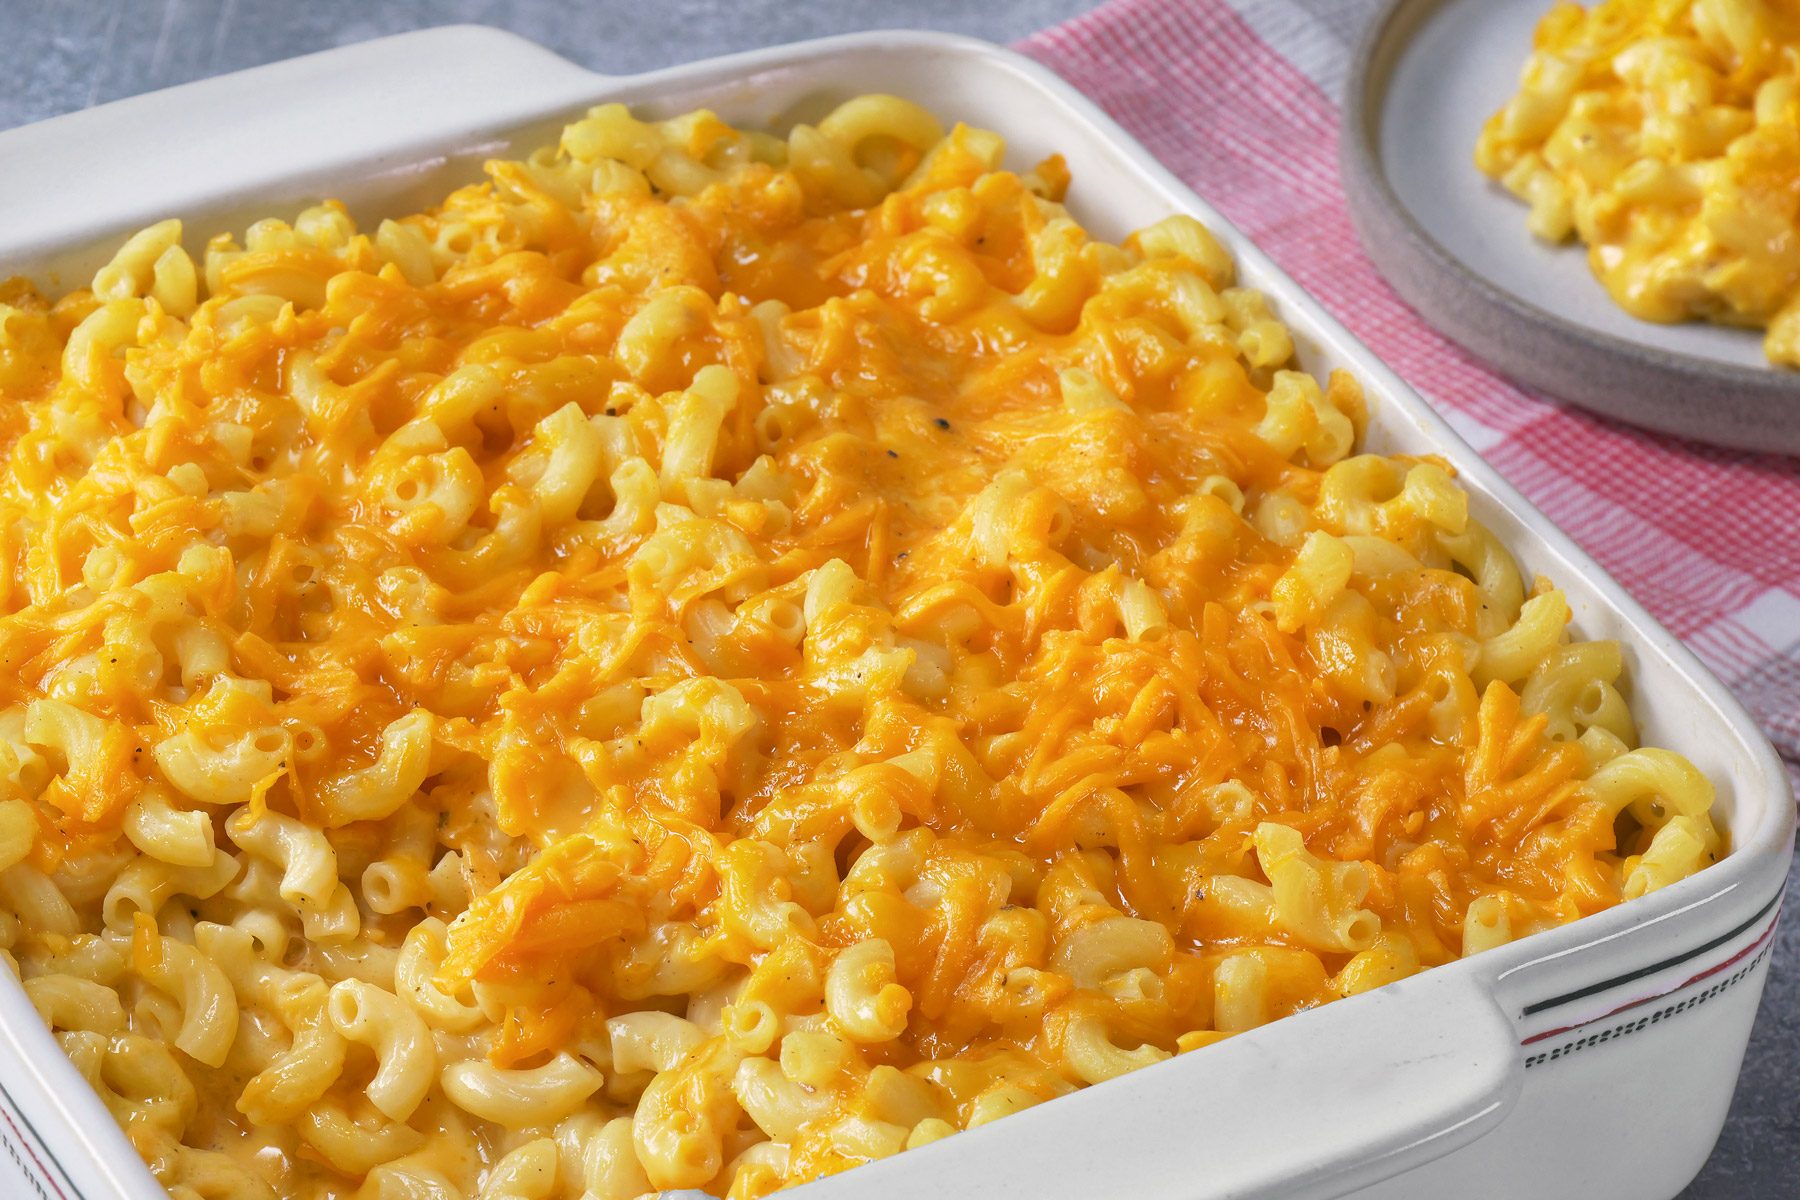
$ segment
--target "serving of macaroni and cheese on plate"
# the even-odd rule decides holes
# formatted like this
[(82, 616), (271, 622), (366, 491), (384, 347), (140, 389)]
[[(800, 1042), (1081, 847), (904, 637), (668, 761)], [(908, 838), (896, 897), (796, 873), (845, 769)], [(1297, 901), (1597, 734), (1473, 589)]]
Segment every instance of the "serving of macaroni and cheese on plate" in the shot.
[(732, 129), (706, 111), (652, 123), (607, 104), (427, 211), (358, 227), (332, 202), (187, 250), (175, 218), (135, 233), (86, 288), (50, 299), (19, 279), (0, 286), (0, 543), (11, 561), (0, 623), (0, 944), (56, 1038), (173, 1197), (626, 1199), (684, 1187), (745, 1200), (923, 1145), (1293, 1014), (1613, 906), (1695, 873), (1726, 852), (1708, 779), (1677, 753), (1638, 745), (1619, 645), (1570, 637), (1570, 606), (1551, 580), (1524, 576), (1440, 459), (1364, 453), (1367, 402), (1350, 373), (1305, 374), (1286, 326), (1200, 222), (1176, 215), (1113, 245), (1091, 239), (1060, 204), (1070, 180), (1060, 159), (1007, 171), (1000, 137), (873, 94), (782, 134)]
[(1764, 329), (1764, 349), (1772, 364), (1800, 367), (1800, 4), (1793, 0), (1603, 0), (1589, 8), (1558, 2), (1540, 23), (1518, 94), (1487, 122), (1476, 149), (1476, 165), (1530, 204), (1530, 232), (1553, 243), (1575, 236), (1587, 246), (1590, 265), (1615, 301), (1634, 316), (1661, 323), (1697, 319)]

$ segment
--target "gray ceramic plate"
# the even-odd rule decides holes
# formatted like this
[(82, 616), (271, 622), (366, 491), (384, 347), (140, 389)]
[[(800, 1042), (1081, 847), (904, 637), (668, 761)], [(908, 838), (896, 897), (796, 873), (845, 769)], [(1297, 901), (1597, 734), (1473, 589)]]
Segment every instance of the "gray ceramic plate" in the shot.
[(1535, 28), (1550, 0), (1396, 0), (1371, 29), (1356, 60), (1345, 105), (1341, 149), (1343, 176), (1354, 222), (1370, 255), (1396, 290), (1443, 332), (1520, 383), (1619, 420), (1731, 447), (1800, 454), (1800, 371), (1771, 367), (1762, 355), (1760, 332), (1702, 324), (1662, 325), (1641, 321), (1619, 309), (1591, 274), (1581, 246), (1545, 246), (1526, 231), (1524, 206), (1473, 167), (1472, 152), (1483, 122), (1513, 93)]

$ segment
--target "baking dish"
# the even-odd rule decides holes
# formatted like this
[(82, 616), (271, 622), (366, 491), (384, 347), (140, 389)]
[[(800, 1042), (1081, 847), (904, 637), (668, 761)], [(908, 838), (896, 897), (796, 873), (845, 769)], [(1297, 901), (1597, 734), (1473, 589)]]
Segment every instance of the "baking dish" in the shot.
[[(333, 194), (360, 219), (416, 206), (473, 175), (479, 159), (548, 139), (571, 110), (608, 98), (666, 114), (704, 105), (743, 125), (807, 118), (853, 93), (890, 90), (1007, 135), (1018, 163), (1061, 150), (1076, 176), (1070, 207), (1099, 236), (1113, 237), (1179, 209), (1205, 220), (1236, 253), (1244, 280), (1270, 294), (1313, 372), (1349, 367), (1374, 397), (1373, 449), (1442, 455), (1459, 469), (1479, 517), (1514, 549), (1526, 571), (1553, 576), (1566, 590), (1582, 635), (1622, 641), (1646, 740), (1682, 751), (1716, 781), (1735, 852), (1698, 876), (1595, 917), (1255, 1031), (974, 1131), (791, 1193), (820, 1200), (870, 1200), (927, 1193), (1052, 1197), (1672, 1195), (1699, 1168), (1720, 1128), (1760, 994), (1794, 827), (1786, 779), (1772, 749), (1721, 685), (1323, 310), (1097, 110), (1038, 66), (981, 42), (921, 33), (830, 39), (623, 79), (602, 79), (524, 41), (486, 29), (454, 28), (388, 39), (124, 102), (0, 135), (0, 274), (26, 273), (56, 291), (81, 282), (105, 257), (105, 242), (164, 215), (183, 215), (196, 250), (211, 233)], [(10, 980), (0, 980), (0, 1134), (49, 1196), (153, 1200), (163, 1195)]]

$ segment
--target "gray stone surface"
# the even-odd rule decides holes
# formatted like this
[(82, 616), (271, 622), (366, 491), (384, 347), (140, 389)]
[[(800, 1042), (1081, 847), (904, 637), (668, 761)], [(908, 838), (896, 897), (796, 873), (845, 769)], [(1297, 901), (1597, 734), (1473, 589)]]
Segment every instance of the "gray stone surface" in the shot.
[[(558, 0), (203, 0), (0, 0), (0, 129), (169, 85), (408, 29), (464, 21), (510, 28), (599, 71), (622, 74), (737, 50), (867, 28), (922, 26), (1008, 41), (1089, 7), (1085, 0), (863, 0), (662, 0), (658, 4), (615, 0), (582, 4)], [(1771, 975), (1727, 1127), (1714, 1155), (1682, 1200), (1764, 1200), (1800, 1196), (1800, 918), (1790, 917), (1782, 929)], [(1350, 42), (1376, 0), (1292, 0), (1317, 13)]]
[(0, 128), (170, 85), (415, 28), (468, 21), (511, 29), (602, 73), (625, 74), (738, 50), (869, 28), (916, 27), (961, 32), (1000, 41), (1012, 40), (1089, 7), (1083, 0), (866, 0), (838, 3), (822, 0), (451, 0), (91, 0), (0, 0)]

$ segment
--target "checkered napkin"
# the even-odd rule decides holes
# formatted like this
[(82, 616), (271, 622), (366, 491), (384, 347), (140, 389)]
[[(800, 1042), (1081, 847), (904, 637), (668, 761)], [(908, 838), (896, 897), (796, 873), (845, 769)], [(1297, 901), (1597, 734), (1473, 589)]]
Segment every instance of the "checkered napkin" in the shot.
[(1356, 26), (1372, 6), (1364, 0), (1115, 0), (1101, 8), (1029, 38), (1018, 47), (1081, 89), (1265, 250), (1295, 279), (1433, 404), (1470, 443), (1718, 673), (1762, 723), (1800, 784), (1800, 461), (1724, 450), (1625, 427), (1563, 406), (1508, 382), (1445, 339), (1392, 292), (1359, 248), (1336, 171), (1337, 103)]

